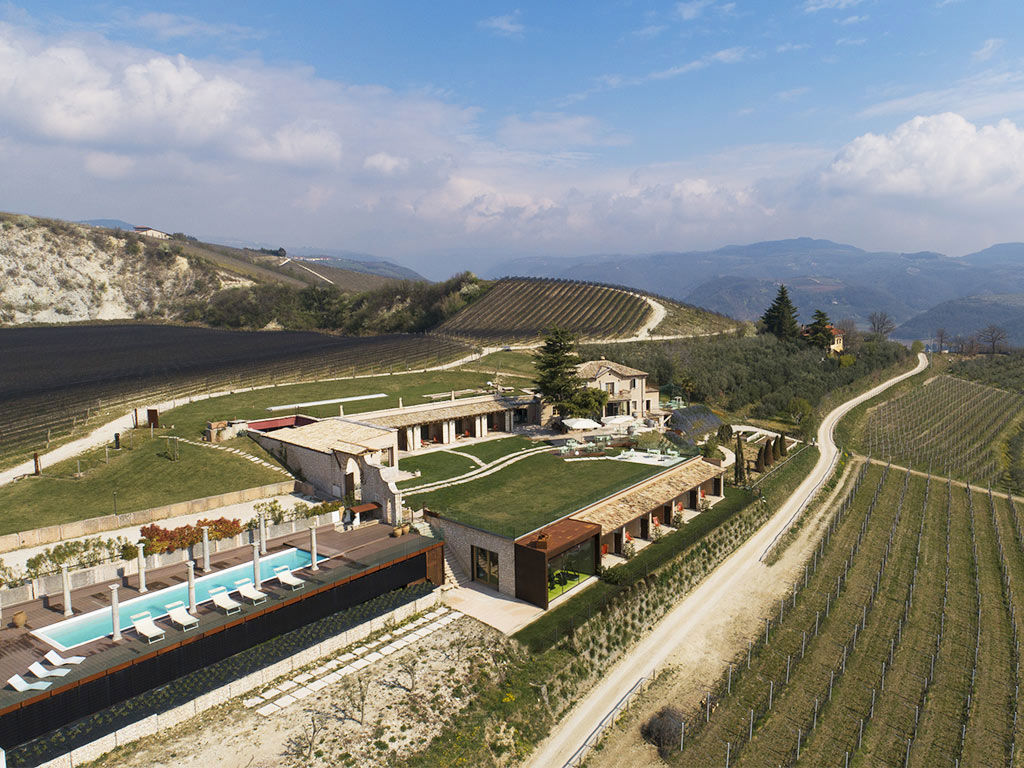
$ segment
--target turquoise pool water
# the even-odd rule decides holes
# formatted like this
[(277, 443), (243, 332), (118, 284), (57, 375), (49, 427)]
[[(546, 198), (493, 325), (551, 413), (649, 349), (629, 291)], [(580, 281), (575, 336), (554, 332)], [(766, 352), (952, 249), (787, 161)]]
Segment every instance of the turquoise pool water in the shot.
[[(62, 651), (111, 635), (113, 631), (111, 612), (108, 607), (70, 618), (61, 622), (33, 631), (35, 635)], [(167, 615), (165, 605), (178, 601), (188, 604), (188, 590), (187, 581), (176, 585), (142, 595), (119, 603), (119, 621), (122, 631), (134, 631), (130, 616), (145, 611), (150, 612), (153, 619), (157, 620)], [(235, 581), (254, 576), (252, 563), (248, 562), (196, 578), (195, 583), (196, 603), (200, 604), (210, 600), (210, 589), (219, 586), (225, 586), (229, 592), (235, 589)], [(273, 577), (273, 568), (285, 565), (294, 571), (311, 565), (310, 552), (294, 548), (263, 556), (260, 561), (260, 572), (264, 583)], [(182, 562), (181, 569), (185, 572), (185, 566)], [(326, 558), (320, 556), (319, 563)]]

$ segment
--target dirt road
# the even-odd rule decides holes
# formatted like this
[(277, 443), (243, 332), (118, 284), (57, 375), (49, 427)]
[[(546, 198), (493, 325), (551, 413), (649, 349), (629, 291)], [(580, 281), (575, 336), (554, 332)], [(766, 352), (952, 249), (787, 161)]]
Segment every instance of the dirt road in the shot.
[(602, 718), (612, 709), (624, 693), (642, 677), (650, 675), (680, 648), (704, 645), (704, 636), (736, 592), (749, 580), (765, 577), (766, 570), (760, 559), (775, 539), (783, 533), (830, 475), (838, 459), (839, 451), (833, 440), (834, 429), (839, 420), (854, 407), (900, 381), (918, 373), (928, 366), (927, 356), (920, 354), (918, 364), (914, 369), (887, 381), (837, 407), (824, 418), (818, 431), (819, 461), (793, 494), (772, 518), (670, 612), (643, 641), (637, 644), (567, 716), (538, 748), (526, 764), (535, 768), (552, 768), (565, 765), (586, 741)]

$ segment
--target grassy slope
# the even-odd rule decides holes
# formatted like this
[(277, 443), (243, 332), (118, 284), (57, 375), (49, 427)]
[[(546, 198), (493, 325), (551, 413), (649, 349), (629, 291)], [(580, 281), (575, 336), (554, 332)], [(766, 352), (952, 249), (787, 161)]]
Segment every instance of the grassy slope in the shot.
[(460, 452), (472, 455), (487, 463), (510, 454), (538, 446), (533, 441), (523, 437), (515, 436), (508, 438), (504, 438), (496, 440), (458, 448)]
[(528, 457), (496, 473), (465, 484), (414, 496), (410, 501), (417, 506), (423, 505), (444, 516), (508, 536), (518, 536), (574, 511), (654, 474), (660, 469), (652, 466), (607, 460), (603, 461), (568, 462), (549, 454), (542, 453)]
[(397, 487), (404, 489), (446, 479), (460, 475), (475, 469), (477, 465), (470, 459), (444, 451), (435, 451), (419, 456), (411, 456), (400, 459), (399, 466), (401, 470), (413, 472), (421, 471), (420, 477), (399, 482)]
[(170, 461), (166, 455), (166, 441), (158, 437), (150, 439), (144, 429), (132, 434), (133, 450), (110, 451), (110, 464), (104, 464), (104, 448), (88, 452), (80, 458), (85, 477), (73, 479), (78, 460), (73, 459), (45, 468), (45, 477), (27, 479), (0, 487), (0, 534), (114, 513), (114, 490), (117, 494), (117, 513), (123, 513), (283, 481), (287, 477), (236, 455), (206, 447), (180, 444), (178, 461)]

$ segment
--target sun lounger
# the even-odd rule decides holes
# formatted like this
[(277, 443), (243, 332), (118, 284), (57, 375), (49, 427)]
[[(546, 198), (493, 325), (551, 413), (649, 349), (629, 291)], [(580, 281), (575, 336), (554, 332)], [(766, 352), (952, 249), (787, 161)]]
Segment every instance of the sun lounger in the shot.
[(221, 608), (227, 616), (241, 611), (241, 604), (229, 596), (226, 588), (222, 586), (218, 586), (211, 589), (209, 593), (215, 605)]
[(131, 616), (130, 619), (135, 629), (139, 635), (145, 638), (148, 644), (164, 639), (165, 633), (160, 627), (155, 624), (149, 612), (143, 612)]
[(82, 656), (70, 656), (66, 658), (59, 656), (61, 655), (52, 649), (45, 654), (44, 659), (52, 665), (56, 667), (62, 666), (68, 664), (76, 665), (82, 663), (86, 657)]
[(199, 619), (190, 613), (188, 611), (183, 601), (177, 601), (173, 603), (165, 605), (170, 620), (181, 628), (185, 632), (197, 628), (199, 624)]
[(239, 595), (244, 598), (250, 601), (255, 605), (259, 605), (267, 600), (267, 594), (257, 589), (254, 585), (251, 579), (246, 578), (235, 582)]
[(28, 669), (31, 674), (40, 679), (51, 677), (62, 677), (68, 674), (71, 670), (64, 668), (58, 668), (51, 670), (46, 669), (41, 662), (38, 661), (31, 664)]
[(283, 565), (274, 568), (274, 573), (275, 577), (282, 586), (286, 586), (294, 591), (302, 587), (305, 583), (305, 581), (294, 576), (291, 572), (288, 566)]
[(26, 681), (19, 675), (15, 674), (7, 682), (15, 691), (22, 692), (33, 690), (44, 690), (51, 686), (51, 682), (40, 682), (30, 683)]

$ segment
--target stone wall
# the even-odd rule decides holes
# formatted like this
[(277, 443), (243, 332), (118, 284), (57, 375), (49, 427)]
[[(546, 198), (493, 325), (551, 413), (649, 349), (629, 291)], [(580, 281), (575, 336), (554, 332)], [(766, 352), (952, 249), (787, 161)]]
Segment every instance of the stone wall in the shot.
[(414, 614), (430, 610), (439, 602), (440, 590), (435, 590), (428, 595), (326, 640), (277, 663), (243, 677), (171, 710), (146, 717), (115, 732), (42, 765), (38, 768), (73, 768), (87, 764), (116, 748), (155, 734), (197, 716), (210, 709), (292, 673), (384, 629), (390, 623), (401, 623)]
[(231, 492), (123, 514), (97, 517), (0, 536), (0, 553), (8, 552), (27, 547), (41, 546), (127, 527), (146, 525), (161, 520), (213, 510), (225, 506), (298, 491), (307, 495), (313, 495), (313, 488), (308, 484), (289, 480), (283, 482)]
[(446, 551), (450, 552), (465, 573), (472, 578), (471, 547), (476, 546), (498, 553), (499, 567), (499, 591), (515, 598), (515, 553), (513, 540), (490, 533), (443, 518), (435, 518), (437, 524), (443, 530)]

